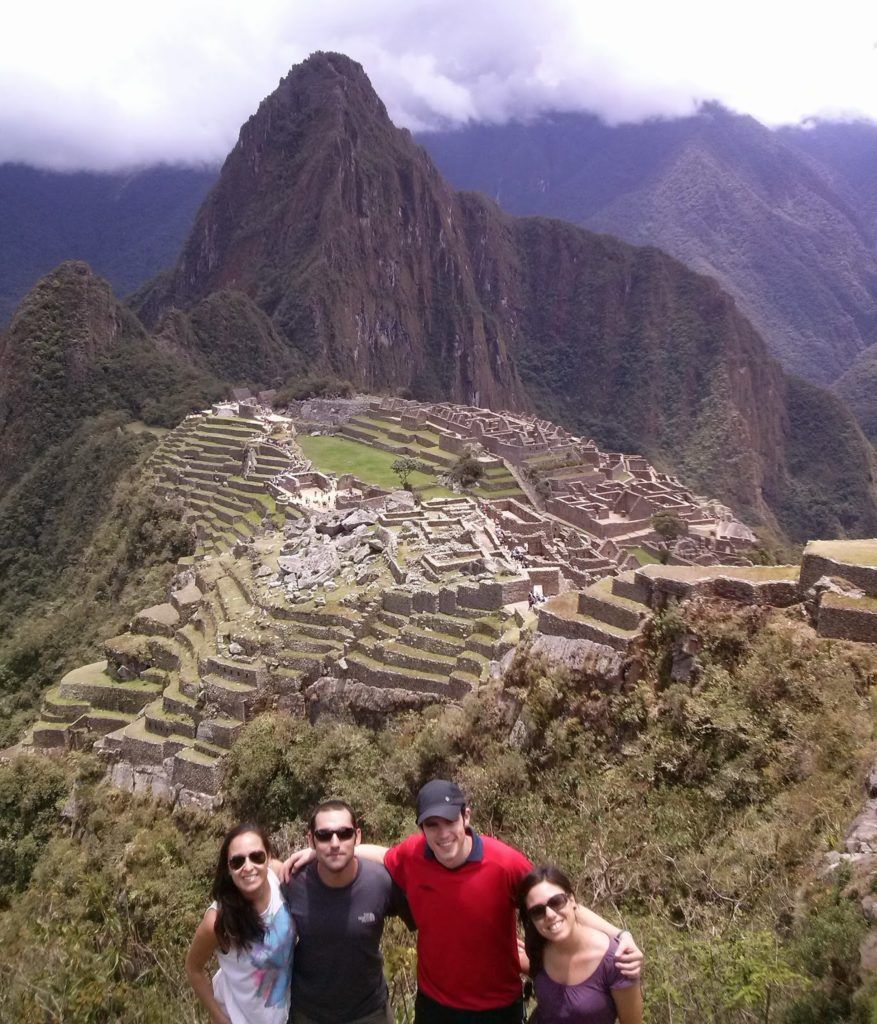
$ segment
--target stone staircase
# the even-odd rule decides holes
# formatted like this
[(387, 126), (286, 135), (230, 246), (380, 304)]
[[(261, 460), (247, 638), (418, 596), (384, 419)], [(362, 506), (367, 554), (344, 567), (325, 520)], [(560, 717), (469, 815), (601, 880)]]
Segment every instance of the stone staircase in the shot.
[(471, 691), (486, 679), (489, 663), (500, 658), (518, 639), (517, 627), (510, 612), (501, 606), (488, 610), (459, 604), (458, 597), (465, 598), (464, 588), (425, 588), (411, 593), (385, 591), (377, 614), (369, 621), (363, 635), (353, 642), (345, 658), (347, 675), (370, 687), (402, 689), (447, 700), (456, 700)]

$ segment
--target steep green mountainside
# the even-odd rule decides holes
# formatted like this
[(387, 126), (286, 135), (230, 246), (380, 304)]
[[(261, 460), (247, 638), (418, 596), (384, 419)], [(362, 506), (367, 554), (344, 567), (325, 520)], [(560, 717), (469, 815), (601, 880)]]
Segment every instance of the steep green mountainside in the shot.
[(869, 534), (876, 529), (873, 453), (850, 412), (830, 392), (787, 375), (766, 354), (760, 338), (714, 281), (694, 274), (656, 250), (635, 247), (550, 220), (507, 218), (478, 195), (463, 195), (480, 290), (500, 326), (510, 324), (515, 362), (523, 384), (538, 410), (574, 430), (594, 436), (605, 447), (642, 452), (657, 463), (673, 467), (705, 493), (719, 495), (746, 517), (769, 523), (776, 521), (796, 541), (819, 535)]
[(778, 134), (783, 141), (813, 159), (830, 177), (833, 186), (846, 197), (865, 222), (872, 240), (877, 239), (877, 124), (867, 121), (832, 122), (818, 121), (804, 126), (790, 126), (779, 129)]
[(848, 187), (839, 187), (838, 174), (821, 161), (814, 145), (806, 155), (784, 135), (710, 104), (694, 117), (609, 127), (590, 115), (559, 115), (529, 124), (476, 125), (454, 132), (423, 134), (419, 139), (455, 187), (477, 189), (496, 199), (508, 212), (557, 217), (637, 243), (658, 246), (699, 271), (716, 277), (727, 289), (785, 367), (815, 381), (828, 384), (844, 370), (860, 351), (877, 340), (877, 262), (875, 258), (872, 193), (867, 203)]
[(128, 294), (174, 261), (201, 202), (216, 178), (215, 168), (157, 166), (130, 172), (103, 173), (89, 172), (61, 173), (15, 164), (1, 164), (0, 175), (0, 328), (8, 322), (17, 304), (36, 282), (62, 261), (75, 259), (87, 261), (98, 273), (109, 280), (118, 296)]
[(130, 311), (116, 301), (108, 285), (81, 263), (66, 263), (40, 282), (20, 305), (8, 333), (0, 339), (0, 613), (0, 745), (17, 737), (18, 711), (25, 711), (62, 666), (69, 667), (105, 635), (112, 622), (120, 627), (156, 585), (150, 566), (172, 564), (189, 542), (172, 505), (160, 506), (140, 478), (140, 468), (161, 430), (225, 391), (216, 379), (159, 350)]
[[(791, 470), (788, 459), (801, 418), (788, 416), (784, 375), (730, 297), (708, 280), (655, 249), (639, 249), (553, 220), (513, 220), (490, 202), (450, 191), (425, 153), (392, 124), (360, 66), (338, 54), (316, 54), (291, 72), (248, 122), (201, 211), (175, 270), (138, 293), (134, 308), (162, 335), (187, 333), (174, 327), (181, 308), (193, 321), (210, 295), (238, 290), (257, 305), (288, 349), (294, 366), (345, 377), (365, 391), (387, 390), (511, 410), (538, 407), (561, 423), (681, 470), (692, 485), (733, 504), (740, 512), (805, 540), (825, 520), (786, 499), (801, 471), (820, 492), (836, 482), (822, 474), (822, 462)], [(846, 532), (869, 533), (877, 526), (868, 446), (855, 430), (844, 435), (854, 449), (841, 490), (856, 497), (861, 512), (842, 516)], [(830, 454), (834, 416), (818, 417), (807, 428)], [(265, 326), (247, 306), (246, 320), (262, 338)]]
[[(91, 1024), (163, 1024), (172, 1005), (176, 1020), (199, 1020), (183, 971), (184, 950), (205, 908), (220, 834), (228, 822), (256, 818), (276, 830), (284, 846), (301, 844), (309, 808), (328, 793), (346, 795), (363, 814), (365, 841), (393, 842), (414, 829), (413, 793), (429, 777), (456, 777), (472, 799), (475, 827), (565, 867), (582, 901), (632, 929), (648, 955), (647, 1010), (650, 1024), (868, 1023), (873, 1001), (859, 986), (855, 952), (868, 927), (854, 900), (843, 898), (844, 869), (817, 880), (821, 858), (862, 803), (860, 779), (873, 753), (871, 698), (877, 667), (871, 647), (816, 639), (793, 614), (704, 602), (659, 618), (638, 684), (621, 692), (606, 692), (596, 677), (547, 670), (538, 660), (521, 657), (501, 689), (486, 687), (461, 705), (400, 718), (378, 733), (346, 723), (268, 714), (254, 720), (234, 746), (227, 804), (216, 814), (164, 807), (97, 784), (104, 767), (84, 758), (72, 765), (36, 758), (0, 765), (0, 831), (6, 856), (0, 865), (0, 1018), (22, 1024), (67, 1020)], [(410, 1021), (414, 987), (413, 937), (394, 924), (384, 937), (392, 1002), (402, 1021)], [(675, 652), (682, 641), (698, 642), (700, 674), (686, 682), (671, 675)]]
[(275, 383), (286, 378), (294, 371), (306, 371), (306, 365), (278, 334), (270, 318), (242, 292), (222, 290), (211, 294), (187, 311), (173, 310), (164, 320), (154, 339), (159, 348), (219, 378), (227, 380), (251, 380), (262, 383)]
[(220, 393), (216, 380), (172, 355), (161, 352), (134, 315), (117, 301), (106, 281), (96, 276), (84, 262), (67, 262), (40, 281), (19, 306), (7, 333), (0, 339), (0, 499), (11, 482), (26, 473), (35, 458), (45, 454), (51, 446), (67, 439), (85, 418), (113, 410), (163, 426), (175, 425), (187, 412), (202, 405), (208, 395)]
[(854, 413), (864, 432), (873, 442), (877, 442), (877, 343), (862, 352), (841, 377), (835, 382), (834, 389)]
[(50, 447), (0, 501), (0, 529), (5, 538), (0, 557), (0, 749), (15, 743), (35, 716), (42, 691), (76, 665), (99, 658), (100, 642), (124, 629), (134, 612), (161, 599), (179, 558), (190, 552), (192, 541), (189, 528), (181, 523), (179, 503), (160, 500), (141, 477), (142, 466), (155, 444), (155, 436), (127, 422), (123, 414), (113, 412), (82, 423), (68, 439)]

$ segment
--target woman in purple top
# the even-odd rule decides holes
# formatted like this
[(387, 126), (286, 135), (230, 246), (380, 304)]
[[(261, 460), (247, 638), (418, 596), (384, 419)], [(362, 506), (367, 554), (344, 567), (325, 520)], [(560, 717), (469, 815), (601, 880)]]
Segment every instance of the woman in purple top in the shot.
[(614, 958), (619, 941), (584, 924), (577, 912), (577, 906), (570, 882), (560, 870), (550, 865), (539, 865), (521, 880), (519, 891), (519, 909), (525, 933), (524, 943), (536, 995), (538, 1024), (642, 1024), (643, 1012), (641, 987), (638, 980), (625, 978), (616, 967)]

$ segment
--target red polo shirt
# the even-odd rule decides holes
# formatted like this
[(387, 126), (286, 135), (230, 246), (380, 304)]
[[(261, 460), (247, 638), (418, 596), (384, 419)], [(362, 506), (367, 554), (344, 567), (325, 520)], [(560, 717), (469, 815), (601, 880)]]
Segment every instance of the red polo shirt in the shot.
[(466, 1010), (494, 1009), (510, 1005), (520, 998), (522, 993), (516, 942), (516, 893), (519, 882), (532, 868), (531, 862), (517, 850), (493, 838), (480, 836), (472, 831), (473, 845), (468, 860), (455, 870), (441, 866), (429, 849), (422, 833), (413, 835), (387, 852), (384, 863), (393, 880), (405, 891), (417, 927), (418, 987), (425, 995), (448, 1007)]

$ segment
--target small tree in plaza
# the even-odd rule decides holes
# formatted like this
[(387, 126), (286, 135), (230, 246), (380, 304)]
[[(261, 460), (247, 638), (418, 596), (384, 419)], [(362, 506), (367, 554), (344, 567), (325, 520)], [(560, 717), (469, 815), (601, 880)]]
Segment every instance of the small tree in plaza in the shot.
[(394, 461), (391, 467), (392, 471), (398, 476), (401, 486), (408, 491), (409, 488), (409, 480), (412, 473), (419, 469), (420, 464), (418, 460), (410, 456), (401, 456)]

